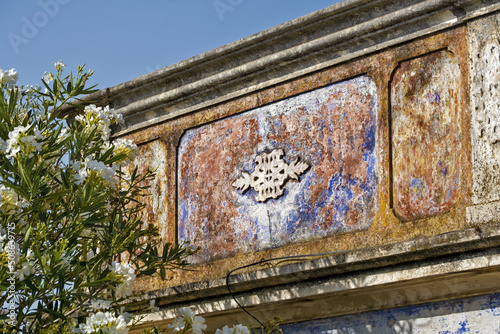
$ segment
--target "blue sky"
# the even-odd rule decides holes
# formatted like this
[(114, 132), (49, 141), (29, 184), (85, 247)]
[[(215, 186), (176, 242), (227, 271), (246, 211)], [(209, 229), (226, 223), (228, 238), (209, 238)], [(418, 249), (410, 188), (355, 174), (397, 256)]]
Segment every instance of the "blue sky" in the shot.
[(53, 71), (53, 62), (63, 60), (69, 70), (75, 70), (78, 65), (86, 63), (86, 68), (96, 70), (91, 83), (98, 84), (98, 88), (110, 87), (261, 31), (339, 2), (334, 0), (223, 0), (113, 0), (0, 0), (0, 68), (7, 70), (15, 67), (20, 76), (18, 84), (39, 84), (44, 71)]

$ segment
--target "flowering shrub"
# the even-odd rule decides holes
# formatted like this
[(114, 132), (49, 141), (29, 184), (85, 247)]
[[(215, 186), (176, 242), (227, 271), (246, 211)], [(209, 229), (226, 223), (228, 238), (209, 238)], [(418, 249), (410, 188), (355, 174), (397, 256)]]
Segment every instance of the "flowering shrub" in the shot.
[[(155, 226), (143, 227), (141, 198), (146, 187), (140, 186), (153, 176), (151, 171), (143, 175), (127, 167), (136, 155), (137, 147), (131, 140), (119, 139), (110, 142), (111, 128), (123, 122), (122, 116), (109, 107), (85, 106), (78, 115), (63, 115), (60, 108), (66, 104), (78, 105), (78, 97), (93, 92), (92, 88), (85, 88), (85, 84), (92, 72), (85, 72), (81, 65), (76, 75), (63, 76), (64, 64), (60, 61), (55, 64), (55, 73), (46, 72), (42, 78), (43, 87), (16, 87), (18, 75), (15, 70), (4, 71), (0, 68), (0, 305), (0, 333), (127, 333), (140, 319), (141, 313), (129, 314), (123, 306), (133, 294), (132, 286), (137, 277), (159, 274), (165, 280), (165, 269), (181, 268), (187, 264), (186, 258), (198, 250), (191, 244), (178, 245), (164, 244)], [(206, 330), (205, 319), (197, 315), (189, 308), (182, 308), (168, 331), (180, 333), (199, 334)], [(249, 328), (241, 324), (216, 330), (218, 334), (250, 334)], [(148, 308), (144, 307), (142, 312), (159, 311), (153, 299)], [(150, 328), (144, 333), (159, 333), (157, 328)], [(272, 333), (264, 328), (264, 333)]]
[[(111, 128), (123, 122), (122, 116), (109, 107), (85, 106), (78, 115), (61, 115), (61, 106), (69, 103), (78, 104), (78, 97), (91, 93), (93, 87), (86, 88), (85, 83), (91, 74), (80, 67), (76, 75), (63, 75), (64, 64), (58, 61), (55, 73), (45, 73), (42, 79), (43, 88), (15, 86), (19, 74), (14, 70), (4, 71), (0, 69), (0, 303), (2, 307), (0, 333), (126, 333), (138, 318), (125, 312), (121, 307), (125, 299), (133, 295), (132, 286), (137, 277), (155, 274), (158, 270), (164, 278), (165, 268), (179, 268), (187, 265), (186, 258), (197, 250), (189, 246), (164, 245), (155, 226), (142, 227), (140, 198), (145, 189), (142, 185), (152, 174), (139, 175), (136, 169), (126, 174), (124, 169), (136, 155), (137, 146), (125, 139), (110, 140)], [(202, 328), (197, 317), (191, 328)]]

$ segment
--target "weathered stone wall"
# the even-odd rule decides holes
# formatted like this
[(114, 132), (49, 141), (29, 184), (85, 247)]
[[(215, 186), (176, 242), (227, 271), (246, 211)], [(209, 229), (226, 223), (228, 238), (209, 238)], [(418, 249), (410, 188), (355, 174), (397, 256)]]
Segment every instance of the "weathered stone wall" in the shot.
[[(465, 212), (471, 201), (470, 112), (467, 94), (469, 75), (466, 27), (460, 26), (452, 30), (438, 33), (316, 73), (169, 121), (128, 135), (136, 142), (142, 143), (140, 157), (135, 163), (143, 167), (162, 167), (152, 186), (148, 217), (151, 223), (160, 225), (164, 235), (172, 242), (191, 241), (202, 249), (193, 262), (206, 265), (195, 272), (182, 274), (178, 281), (189, 282), (220, 277), (233, 268), (264, 258), (348, 250), (376, 246), (463, 229), (468, 225)], [(258, 156), (281, 149), (283, 163), (289, 165), (297, 160), (306, 163), (308, 168), (294, 179), (287, 176), (280, 185), (283, 193), (276, 197), (259, 200), (259, 192), (252, 187), (242, 191), (233, 185), (246, 174), (255, 178)]]
[(243, 266), (227, 279), (236, 299), (258, 318), (283, 317), (285, 333), (364, 333), (370, 325), (372, 333), (401, 332), (475, 331), (488, 333), (482, 321), (497, 329), (500, 323), (496, 316), (500, 281), (500, 87), (500, 4), (496, 1), (461, 0), (348, 1), (98, 93), (91, 97), (122, 111), (128, 125), (114, 134), (134, 140), (141, 148), (135, 164), (142, 169), (157, 168), (145, 214), (147, 224), (157, 224), (165, 241), (176, 243), (188, 241), (200, 246), (201, 250), (193, 259), (192, 271), (172, 273), (172, 280), (145, 279), (136, 284), (136, 291), (145, 293), (143, 303), (155, 298), (161, 310), (148, 316), (147, 321), (165, 325), (171, 321), (177, 307), (192, 306), (207, 319), (211, 329), (233, 322), (255, 324), (227, 292), (226, 273)]
[(289, 334), (302, 334), (306, 333), (319, 334), (364, 333), (410, 333), (417, 334), (440, 333), (495, 333), (500, 329), (498, 317), (500, 316), (500, 295), (494, 295), (455, 300), (429, 304), (359, 314), (299, 323), (283, 326), (283, 332)]
[(500, 199), (500, 87), (500, 15), (496, 14), (470, 23), (468, 27), (469, 31), (468, 37), (470, 46), (471, 90), (472, 133), (473, 189), (472, 197), (475, 207), (469, 209), (472, 221), (479, 222), (485, 222), (498, 221), (498, 216), (500, 212), (500, 203), (496, 202)]

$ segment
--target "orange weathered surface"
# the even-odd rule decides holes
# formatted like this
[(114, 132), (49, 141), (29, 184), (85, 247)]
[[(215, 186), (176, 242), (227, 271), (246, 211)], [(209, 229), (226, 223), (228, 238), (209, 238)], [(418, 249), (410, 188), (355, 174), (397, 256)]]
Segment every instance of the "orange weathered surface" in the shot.
[[(375, 83), (367, 75), (322, 88), (228, 118), (188, 131), (181, 140), (179, 148), (179, 169), (178, 176), (179, 198), (179, 237), (181, 241), (190, 241), (203, 248), (198, 257), (204, 261), (228, 256), (240, 252), (260, 250), (331, 235), (336, 233), (366, 229), (374, 219), (377, 208), (377, 192), (378, 186), (376, 148), (377, 118), (377, 99)], [(254, 189), (241, 194), (232, 185), (242, 172), (251, 173), (256, 167), (256, 159), (260, 154), (281, 148), (286, 163), (291, 163), (297, 158), (308, 163), (310, 167), (299, 179), (288, 182), (284, 187), (282, 196), (260, 202)]]
[(461, 166), (463, 150), (461, 143), (462, 139), (461, 120), (462, 116), (461, 95), (460, 70), (454, 55), (451, 51), (439, 51), (403, 62), (395, 72), (391, 86), (392, 156), (394, 196), (394, 206), (398, 215), (406, 220), (417, 219), (449, 211), (458, 200), (461, 180)]

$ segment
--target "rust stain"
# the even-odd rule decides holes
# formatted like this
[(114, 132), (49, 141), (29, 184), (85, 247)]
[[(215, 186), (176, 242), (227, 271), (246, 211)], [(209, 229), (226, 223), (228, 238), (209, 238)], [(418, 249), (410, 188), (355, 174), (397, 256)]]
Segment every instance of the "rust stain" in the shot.
[(168, 227), (168, 200), (167, 202), (168, 194), (167, 184), (165, 181), (169, 171), (167, 167), (167, 153), (164, 145), (158, 139), (153, 141), (139, 145), (138, 149), (137, 156), (133, 163), (129, 168), (129, 174), (137, 165), (139, 174), (144, 174), (149, 170), (155, 171), (155, 178), (148, 184), (149, 188), (147, 191), (148, 196), (143, 198), (143, 203), (145, 207), (143, 214), (143, 218), (145, 226), (152, 224), (159, 228), (160, 236), (163, 240), (167, 241), (171, 238)]
[(458, 200), (461, 176), (462, 135), (461, 130), (460, 83), (459, 68), (453, 53), (443, 50), (403, 62), (394, 75), (391, 87), (391, 96), (393, 169), (394, 205), (397, 214), (405, 220), (418, 219), (449, 211)]
[[(181, 241), (195, 242), (203, 249), (196, 260), (204, 262), (242, 252), (259, 250), (330, 235), (336, 233), (364, 229), (370, 225), (377, 210), (377, 161), (376, 157), (377, 107), (376, 85), (368, 76), (362, 76), (354, 79), (329, 86), (188, 131), (181, 141), (179, 149), (179, 236)], [(232, 185), (242, 171), (251, 172), (255, 167), (255, 159), (258, 154), (281, 148), (289, 162), (297, 157), (305, 161), (312, 167), (296, 182), (291, 182), (285, 187), (284, 196), (261, 203), (256, 202), (254, 189), (242, 194), (236, 191)]]

